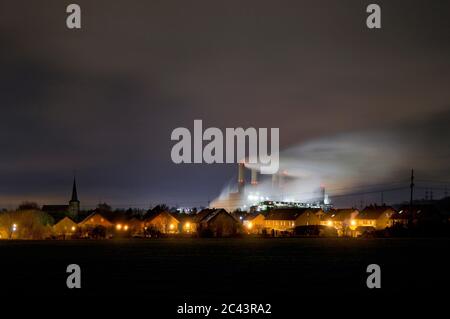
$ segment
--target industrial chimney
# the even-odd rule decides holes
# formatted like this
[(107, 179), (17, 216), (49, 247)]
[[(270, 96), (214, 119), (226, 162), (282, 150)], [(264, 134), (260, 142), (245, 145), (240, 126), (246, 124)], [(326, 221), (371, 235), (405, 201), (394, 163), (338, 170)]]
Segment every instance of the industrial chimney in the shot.
[(253, 186), (257, 186), (258, 184), (258, 170), (254, 168), (252, 168), (251, 171), (251, 185)]
[(276, 173), (272, 175), (272, 187), (275, 191), (276, 190), (279, 188), (279, 182), (278, 184), (279, 179), (278, 177), (278, 173)]
[(283, 189), (285, 185), (285, 181), (287, 176), (287, 172), (285, 171), (283, 171), (278, 173), (278, 185), (279, 189)]
[(239, 193), (243, 192), (245, 185), (245, 164), (243, 163), (239, 163), (238, 166), (238, 191)]

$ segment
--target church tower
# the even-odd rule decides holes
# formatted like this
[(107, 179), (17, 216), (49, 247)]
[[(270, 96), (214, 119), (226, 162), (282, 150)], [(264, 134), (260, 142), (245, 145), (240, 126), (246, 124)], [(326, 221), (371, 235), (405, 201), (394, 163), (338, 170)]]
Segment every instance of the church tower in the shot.
[(69, 214), (74, 217), (79, 213), (80, 209), (80, 202), (78, 199), (76, 183), (76, 179), (74, 178), (73, 184), (72, 195), (71, 199), (69, 202)]

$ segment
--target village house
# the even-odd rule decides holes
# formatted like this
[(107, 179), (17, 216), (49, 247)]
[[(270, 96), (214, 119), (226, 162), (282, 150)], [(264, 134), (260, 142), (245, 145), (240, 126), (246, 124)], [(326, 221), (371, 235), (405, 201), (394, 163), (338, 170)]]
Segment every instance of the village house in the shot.
[(244, 218), (243, 223), (244, 229), (248, 232), (246, 233), (256, 234), (260, 234), (262, 233), (265, 226), (265, 217), (263, 214), (259, 213), (260, 214), (255, 214), (249, 215)]
[(337, 230), (339, 236), (352, 236), (352, 228), (355, 228), (356, 224), (355, 218), (360, 212), (356, 209), (351, 208), (349, 209), (333, 209), (327, 212), (326, 216), (322, 218), (320, 224), (324, 226), (333, 227)]
[(174, 234), (179, 232), (179, 227), (180, 221), (167, 211), (163, 211), (161, 212), (154, 212), (147, 214), (144, 218), (143, 226), (145, 230), (157, 232), (163, 234)]
[(53, 226), (53, 234), (58, 238), (62, 238), (64, 239), (72, 237), (76, 232), (78, 228), (78, 226), (76, 222), (71, 219), (71, 218), (67, 216), (56, 222)]
[(100, 214), (113, 224), (114, 234), (115, 237), (119, 237), (142, 236), (143, 234), (144, 226), (144, 222), (135, 216), (124, 211), (114, 211), (112, 212), (101, 212)]
[(320, 225), (320, 216), (324, 214), (323, 210), (319, 209), (303, 208), (280, 208), (269, 211), (265, 219), (264, 224), (265, 230), (276, 236), (285, 233), (292, 233), (295, 227), (300, 226)]
[(407, 226), (412, 220), (415, 225), (419, 224), (423, 225), (425, 224), (429, 225), (441, 223), (443, 219), (437, 207), (433, 205), (415, 205), (411, 208), (409, 205), (405, 205), (400, 208), (398, 212), (394, 213), (391, 217), (391, 221), (390, 226), (398, 225)]
[(194, 215), (189, 219), (190, 227), (191, 228), (193, 233), (195, 233), (194, 232), (198, 234), (201, 220), (216, 210), (217, 209), (211, 208), (207, 208), (203, 209)]
[[(128, 217), (130, 218), (126, 218), (123, 222), (123, 227), (124, 231), (128, 231), (128, 235), (133, 237), (134, 236), (143, 236), (144, 232), (144, 222), (138, 218), (136, 217)], [(117, 224), (116, 227), (116, 231), (118, 227), (118, 225)]]
[(399, 211), (391, 215), (390, 220), (390, 225), (391, 227), (396, 225), (407, 226), (409, 223), (411, 219), (410, 215), (411, 216), (407, 210), (400, 209)]
[[(95, 211), (89, 215), (78, 224), (81, 237), (111, 237), (114, 230), (114, 225), (107, 217), (106, 218), (102, 212)], [(99, 229), (104, 229), (105, 234), (97, 233)]]
[(184, 214), (179, 214), (174, 218), (177, 218), (180, 222), (179, 227), (179, 231), (184, 234), (196, 234), (197, 230), (197, 224), (195, 221), (195, 214), (188, 214), (182, 213)]
[(391, 217), (396, 211), (392, 207), (388, 206), (380, 206), (372, 205), (365, 208), (354, 218), (355, 222), (352, 228), (356, 230), (356, 235), (361, 235), (365, 233), (369, 233), (378, 230), (383, 230), (391, 225)]
[(114, 224), (102, 213), (94, 211), (94, 212), (81, 221), (78, 225), (83, 228), (87, 227), (91, 227), (102, 226), (106, 228), (113, 228)]
[(195, 222), (197, 229), (198, 234), (201, 236), (226, 237), (233, 236), (237, 235), (240, 231), (241, 226), (240, 222), (224, 209), (206, 209), (199, 212), (195, 217)]

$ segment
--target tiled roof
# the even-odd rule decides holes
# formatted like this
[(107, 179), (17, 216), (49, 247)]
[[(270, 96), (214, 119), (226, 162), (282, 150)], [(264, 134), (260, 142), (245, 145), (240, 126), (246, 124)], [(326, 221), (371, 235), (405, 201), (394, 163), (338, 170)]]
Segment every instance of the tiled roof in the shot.
[(353, 213), (356, 211), (357, 213), (357, 210), (352, 208), (350, 209), (332, 209), (332, 210), (328, 212), (328, 214), (333, 220), (338, 221), (343, 221), (351, 218)]
[(167, 217), (171, 217), (177, 220), (178, 222), (178, 219), (168, 212), (167, 211), (163, 211), (161, 212), (156, 212), (147, 214), (144, 218), (145, 221), (148, 222), (152, 221), (152, 220), (161, 215), (165, 215)]
[(356, 216), (356, 219), (376, 219), (380, 218), (383, 213), (387, 213), (391, 212), (394, 213), (395, 211), (392, 207), (386, 206), (368, 206)]
[(193, 217), (193, 221), (196, 223), (198, 223), (204, 219), (207, 216), (217, 210), (215, 209), (204, 209), (199, 212)]
[(266, 215), (266, 220), (295, 220), (301, 215), (308, 212), (314, 214), (320, 211), (320, 209), (300, 208), (280, 208), (278, 209), (274, 209), (268, 212), (267, 217)]
[(205, 209), (200, 212), (194, 217), (194, 222), (199, 223), (207, 223), (214, 219), (217, 216), (222, 213), (224, 213), (231, 218), (236, 222), (238, 221), (229, 213), (224, 209)]

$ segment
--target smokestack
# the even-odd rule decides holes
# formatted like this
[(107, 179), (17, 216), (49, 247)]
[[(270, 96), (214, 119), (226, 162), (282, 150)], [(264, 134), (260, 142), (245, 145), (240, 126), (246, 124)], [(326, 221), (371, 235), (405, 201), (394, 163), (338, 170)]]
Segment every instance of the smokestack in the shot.
[(241, 192), (243, 191), (245, 184), (245, 167), (244, 163), (239, 163), (238, 166), (238, 191)]
[(287, 171), (283, 171), (278, 173), (278, 187), (281, 189), (283, 189), (285, 185), (285, 180), (287, 175)]
[(272, 175), (272, 187), (273, 189), (277, 189), (279, 188), (278, 179), (278, 174), (276, 173)]
[(255, 168), (251, 169), (251, 185), (256, 186), (258, 183), (258, 173), (257, 169), (253, 169)]

